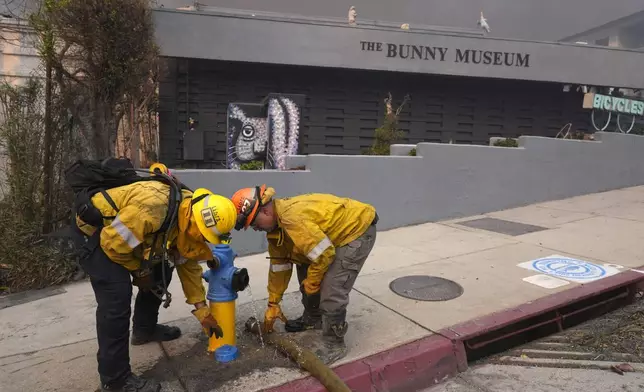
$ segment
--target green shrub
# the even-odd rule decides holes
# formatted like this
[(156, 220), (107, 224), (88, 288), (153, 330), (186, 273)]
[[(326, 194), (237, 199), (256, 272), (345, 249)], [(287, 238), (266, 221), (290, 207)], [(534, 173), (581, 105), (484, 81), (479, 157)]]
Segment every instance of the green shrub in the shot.
[(3, 239), (0, 243), (0, 258), (3, 264), (7, 265), (0, 277), (0, 286), (4, 286), (9, 292), (17, 292), (32, 289), (40, 289), (45, 287), (64, 283), (69, 281), (76, 271), (77, 266), (71, 250), (64, 244), (64, 240), (42, 240), (39, 234), (40, 228), (40, 220), (28, 222), (22, 219), (18, 214), (12, 213), (16, 207), (12, 203), (0, 202), (0, 235)]
[(408, 153), (408, 156), (417, 156), (417, 152), (416, 148), (412, 148)]
[(494, 146), (501, 147), (518, 147), (518, 143), (516, 139), (510, 138), (506, 138), (504, 139), (498, 140), (493, 143)]
[[(0, 85), (0, 135), (0, 143), (3, 147), (5, 181), (0, 184), (0, 263), (0, 285), (4, 291), (16, 292), (29, 289), (37, 289), (66, 282), (71, 278), (77, 265), (67, 240), (41, 236), (45, 220), (43, 162), (44, 136), (43, 89), (39, 81), (31, 78), (25, 85), (16, 87), (6, 84)], [(69, 210), (69, 204), (62, 173), (68, 162), (71, 142), (65, 139), (67, 132), (58, 132), (59, 121), (56, 116), (54, 123), (56, 131), (52, 142), (55, 153), (53, 159), (52, 216), (57, 222), (50, 225), (54, 229), (64, 223)]]
[(240, 170), (263, 170), (264, 168), (264, 163), (261, 161), (250, 161), (252, 162), (247, 162), (240, 165)]
[(390, 155), (390, 146), (401, 139), (404, 135), (404, 132), (398, 128), (398, 121), (400, 113), (406, 103), (410, 100), (409, 96), (405, 96), (404, 100), (394, 112), (392, 105), (392, 97), (390, 93), (387, 98), (384, 100), (386, 109), (383, 124), (375, 130), (374, 141), (370, 149), (363, 153), (366, 155)]
[(367, 155), (390, 155), (390, 146), (400, 139), (404, 136), (403, 132), (397, 129), (397, 120), (391, 116), (386, 116), (385, 120), (383, 125), (375, 130), (375, 139), (373, 145), (368, 151)]

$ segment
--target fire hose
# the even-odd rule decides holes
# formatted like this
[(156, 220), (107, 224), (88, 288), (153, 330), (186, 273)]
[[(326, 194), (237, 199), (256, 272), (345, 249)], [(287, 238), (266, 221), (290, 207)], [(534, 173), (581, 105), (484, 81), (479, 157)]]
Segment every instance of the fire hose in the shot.
[[(306, 370), (313, 376), (330, 392), (351, 392), (347, 385), (327, 366), (314, 354), (310, 351), (302, 348), (293, 341), (284, 336), (273, 333), (274, 334), (266, 334), (262, 337), (266, 343), (274, 346), (291, 358), (302, 368)], [(260, 331), (260, 325), (255, 317), (250, 317), (245, 324), (246, 330), (258, 335)]]

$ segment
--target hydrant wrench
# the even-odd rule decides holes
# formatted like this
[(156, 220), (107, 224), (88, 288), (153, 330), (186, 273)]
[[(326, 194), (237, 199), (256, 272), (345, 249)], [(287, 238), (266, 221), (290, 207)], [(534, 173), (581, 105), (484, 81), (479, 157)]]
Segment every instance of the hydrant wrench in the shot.
[[(170, 292), (164, 287), (162, 285), (158, 285), (154, 288), (149, 290), (153, 293), (153, 294), (163, 302), (163, 307), (165, 308), (169, 307), (170, 304), (172, 300), (172, 296)], [(164, 293), (165, 295), (165, 300), (164, 297)]]

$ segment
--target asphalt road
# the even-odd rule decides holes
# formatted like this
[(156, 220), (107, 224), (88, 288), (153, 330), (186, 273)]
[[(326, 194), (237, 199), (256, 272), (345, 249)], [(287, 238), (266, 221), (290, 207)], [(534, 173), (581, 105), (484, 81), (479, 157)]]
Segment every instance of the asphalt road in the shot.
[[(641, 297), (636, 303), (565, 331), (485, 359), (470, 365), (469, 370), (440, 385), (427, 389), (422, 392), (569, 392), (644, 392), (644, 301)], [(629, 364), (633, 370), (619, 374), (611, 367), (625, 363)]]

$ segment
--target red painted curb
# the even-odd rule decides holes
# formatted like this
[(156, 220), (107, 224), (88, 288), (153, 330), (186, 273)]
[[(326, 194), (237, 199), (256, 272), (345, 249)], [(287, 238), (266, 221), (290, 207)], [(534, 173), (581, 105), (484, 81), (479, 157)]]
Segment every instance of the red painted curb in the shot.
[(617, 288), (637, 283), (644, 280), (644, 274), (627, 270), (618, 274), (600, 280), (585, 284), (526, 303), (478, 318), (440, 330), (439, 333), (456, 341), (461, 341), (472, 338), (490, 331), (495, 330), (556, 309), (563, 305), (583, 300)]
[[(618, 288), (631, 285), (635, 287), (644, 282), (644, 274), (628, 270), (616, 275), (583, 285), (527, 303), (453, 326), (442, 330), (437, 334), (334, 368), (335, 373), (355, 392), (368, 392), (377, 391), (400, 392), (416, 391), (439, 383), (452, 376), (467, 369), (467, 358), (463, 341), (556, 309)], [(327, 390), (315, 378), (309, 377), (264, 390), (270, 392), (322, 392)]]
[[(441, 382), (457, 374), (464, 364), (459, 365), (453, 342), (439, 335), (434, 335), (334, 368), (334, 372), (343, 380), (352, 391), (357, 392), (386, 391), (390, 392), (403, 391), (415, 391)], [(308, 377), (266, 390), (270, 392), (322, 392), (327, 390), (314, 377)]]

